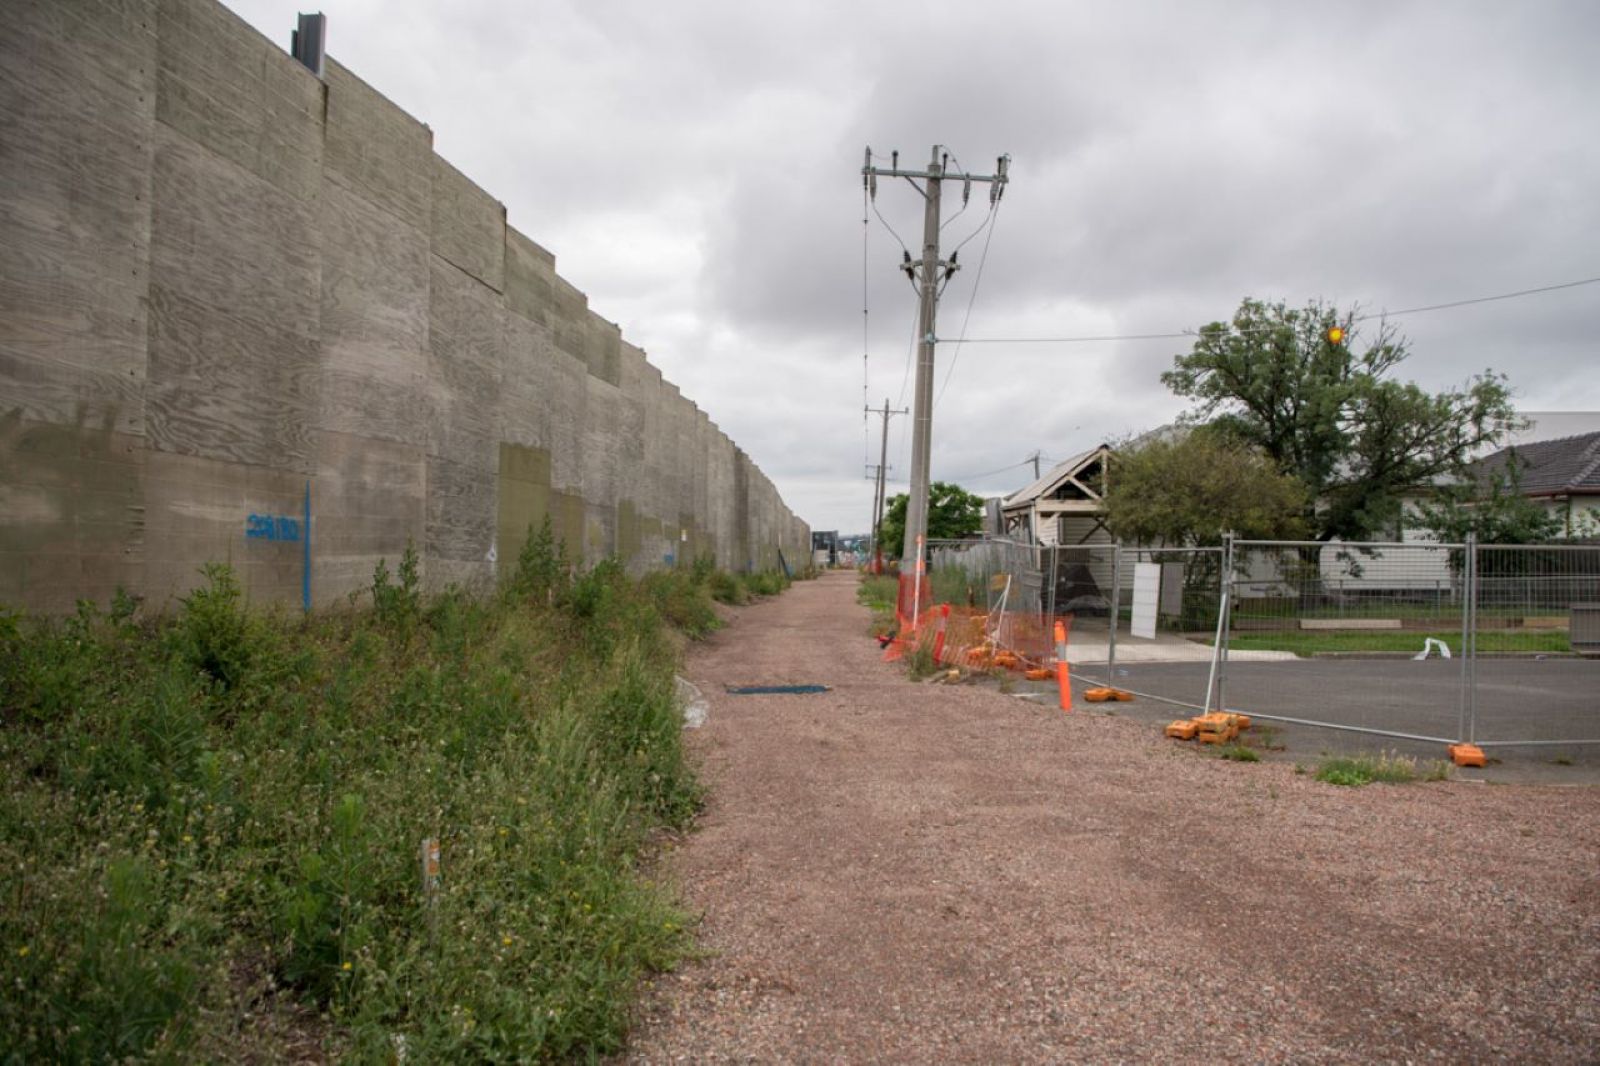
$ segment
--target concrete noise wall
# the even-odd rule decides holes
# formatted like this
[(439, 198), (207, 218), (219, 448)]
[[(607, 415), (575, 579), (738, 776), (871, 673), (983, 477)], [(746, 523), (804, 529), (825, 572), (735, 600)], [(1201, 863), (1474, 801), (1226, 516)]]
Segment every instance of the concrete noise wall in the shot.
[(548, 517), (571, 555), (590, 562), (615, 553), (635, 571), (710, 557), (725, 569), (768, 568), (809, 558), (809, 533), (747, 456), (556, 273), (553, 255), (506, 225), (505, 208), (433, 152), (431, 131), (331, 59), (322, 80), (212, 0), (17, 0), (0, 24), (0, 603), (58, 612), (83, 597), (104, 601), (119, 585), (160, 604), (196, 585), (201, 562), (231, 561), (256, 600), (328, 603), (369, 582), (376, 562), (416, 543), (429, 584), (487, 585), (514, 560), (528, 529)]

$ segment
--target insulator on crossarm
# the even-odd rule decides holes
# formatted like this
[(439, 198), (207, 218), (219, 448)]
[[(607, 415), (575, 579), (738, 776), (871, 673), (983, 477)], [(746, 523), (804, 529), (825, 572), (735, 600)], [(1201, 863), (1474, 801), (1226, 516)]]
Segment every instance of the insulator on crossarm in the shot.
[(970, 197), (971, 189), (971, 179), (969, 175), (963, 182), (962, 201), (963, 207), (967, 206)]

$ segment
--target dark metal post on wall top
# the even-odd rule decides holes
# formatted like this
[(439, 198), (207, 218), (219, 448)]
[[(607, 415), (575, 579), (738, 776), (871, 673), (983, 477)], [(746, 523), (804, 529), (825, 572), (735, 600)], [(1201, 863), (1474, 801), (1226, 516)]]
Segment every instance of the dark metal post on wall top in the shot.
[(326, 16), (321, 13), (303, 14), (298, 15), (298, 27), (291, 35), (291, 55), (320, 79), (324, 76), (326, 32)]

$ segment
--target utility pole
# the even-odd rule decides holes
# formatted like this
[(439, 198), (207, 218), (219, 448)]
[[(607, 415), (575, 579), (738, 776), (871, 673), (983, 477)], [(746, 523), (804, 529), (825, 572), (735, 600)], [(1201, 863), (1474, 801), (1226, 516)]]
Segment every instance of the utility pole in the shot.
[(1035, 481), (1038, 481), (1041, 475), (1040, 468), (1041, 452), (1036, 449), (1026, 461), (1031, 461), (1034, 469)]
[(865, 410), (882, 416), (880, 460), (877, 469), (873, 517), (872, 534), (874, 573), (882, 573), (882, 546), (879, 539), (879, 530), (883, 517), (885, 501), (887, 458), (887, 433), (890, 416), (909, 414), (907, 409), (891, 410), (886, 396), (882, 412), (869, 408)]
[(862, 171), (867, 192), (875, 199), (877, 176), (905, 178), (925, 199), (924, 242), (920, 261), (913, 261), (907, 252), (901, 268), (919, 288), (918, 353), (914, 395), (912, 465), (906, 529), (902, 560), (914, 560), (919, 571), (923, 561), (922, 551), (926, 541), (930, 463), (937, 304), (940, 284), (958, 269), (954, 253), (948, 262), (939, 258), (939, 234), (941, 223), (941, 187), (945, 180), (961, 180), (964, 204), (970, 195), (972, 182), (989, 183), (991, 210), (998, 204), (1008, 179), (1009, 156), (1000, 156), (993, 176), (948, 172), (948, 155), (935, 144), (927, 170), (901, 170), (898, 165), (898, 151), (892, 154), (890, 168), (874, 167), (869, 146)]

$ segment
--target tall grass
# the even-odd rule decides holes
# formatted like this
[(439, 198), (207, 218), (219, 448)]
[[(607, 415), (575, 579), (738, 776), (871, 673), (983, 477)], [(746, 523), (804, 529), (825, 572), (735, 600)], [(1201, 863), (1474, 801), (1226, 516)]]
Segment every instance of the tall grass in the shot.
[(1420, 766), (1415, 758), (1395, 752), (1381, 752), (1377, 754), (1360, 754), (1327, 759), (1315, 770), (1314, 779), (1327, 783), (1347, 787), (1359, 787), (1373, 782), (1397, 784), (1419, 780), (1434, 781), (1449, 779), (1451, 769), (1450, 764), (1442, 761), (1431, 761)]
[[(248, 609), (232, 571), (216, 565), (172, 617), (141, 619), (124, 597), (105, 612), (87, 604), (61, 623), (0, 614), (0, 862), (9, 873), (0, 910), (0, 1060), (238, 1059), (269, 1041), (365, 1060), (450, 1061), (599, 1055), (620, 1047), (631, 990), (643, 972), (670, 966), (688, 947), (684, 915), (638, 869), (652, 834), (690, 821), (701, 794), (684, 754), (673, 686), (678, 627), (698, 635), (716, 624), (704, 583), (687, 573), (633, 581), (613, 562), (576, 576), (548, 535), (533, 537), (497, 599), (421, 595), (414, 553), (373, 575), (370, 609), (300, 618)], [(440, 842), (438, 887), (424, 887), (418, 853), (425, 838)]]

